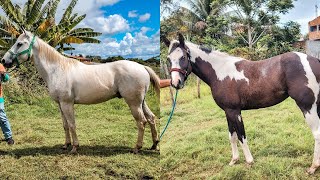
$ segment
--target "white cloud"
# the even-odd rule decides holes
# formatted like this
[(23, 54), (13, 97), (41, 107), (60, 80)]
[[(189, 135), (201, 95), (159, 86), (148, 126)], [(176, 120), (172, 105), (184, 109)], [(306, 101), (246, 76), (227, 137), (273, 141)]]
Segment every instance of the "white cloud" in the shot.
[(133, 10), (128, 12), (128, 17), (133, 18), (138, 16), (137, 11), (138, 10)]
[(117, 33), (126, 31), (130, 29), (129, 25), (127, 20), (122, 17), (121, 15), (116, 14), (114, 15), (110, 15), (107, 17), (99, 17), (93, 18), (89, 21), (85, 22), (85, 26), (86, 25), (90, 27), (95, 27), (95, 30), (109, 35)]
[(145, 22), (150, 19), (151, 15), (150, 13), (145, 13), (147, 14), (141, 15), (139, 17), (139, 22)]
[(156, 33), (149, 37), (145, 33), (147, 32), (146, 29), (150, 30), (150, 28), (144, 27), (138, 32), (133, 34), (129, 33), (126, 33), (122, 40), (118, 41), (116, 39), (108, 38), (102, 40), (101, 44), (93, 44), (79, 45), (75, 45), (76, 51), (73, 52), (77, 54), (81, 53), (90, 52), (86, 55), (96, 55), (98, 54), (104, 57), (120, 55), (126, 57), (137, 57), (145, 59), (154, 56), (158, 55), (160, 52), (160, 45), (159, 41), (160, 37), (160, 29)]
[(142, 34), (145, 34), (146, 32), (151, 30), (151, 28), (147, 27), (143, 27), (145, 26), (141, 27), (141, 29), (140, 29)]
[(103, 6), (111, 6), (119, 2), (121, 0), (96, 0), (96, 3)]

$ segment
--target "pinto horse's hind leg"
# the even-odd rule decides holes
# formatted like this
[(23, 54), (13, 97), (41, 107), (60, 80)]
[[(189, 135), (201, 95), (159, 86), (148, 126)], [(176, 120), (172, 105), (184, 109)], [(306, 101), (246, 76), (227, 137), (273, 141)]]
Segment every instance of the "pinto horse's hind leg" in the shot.
[(249, 165), (253, 163), (253, 158), (249, 149), (249, 147), (247, 143), (245, 131), (243, 121), (241, 115), (241, 110), (227, 109), (225, 111), (228, 123), (229, 130), (230, 134), (230, 141), (232, 149), (232, 159), (230, 163), (228, 164), (232, 165), (234, 164), (238, 161), (239, 157), (238, 148), (236, 142), (236, 138), (240, 139), (239, 140), (245, 156), (246, 161)]
[(314, 150), (314, 154), (313, 161), (311, 166), (307, 171), (307, 173), (312, 174), (315, 172), (320, 165), (320, 123), (320, 119), (318, 115), (317, 109), (318, 109), (316, 105), (314, 104), (310, 111), (305, 113), (305, 118), (308, 125), (311, 129), (315, 140)]
[(146, 118), (148, 123), (149, 123), (151, 130), (152, 137), (153, 143), (152, 148), (151, 146), (150, 150), (156, 150), (157, 146), (159, 142), (158, 136), (157, 134), (156, 123), (155, 116), (149, 108), (145, 101), (144, 101), (142, 106), (144, 114)]

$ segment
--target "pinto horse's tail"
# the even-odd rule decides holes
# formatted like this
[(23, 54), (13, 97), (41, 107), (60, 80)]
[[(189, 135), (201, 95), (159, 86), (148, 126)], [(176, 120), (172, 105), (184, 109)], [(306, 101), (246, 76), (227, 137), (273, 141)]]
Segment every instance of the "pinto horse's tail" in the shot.
[(156, 73), (155, 74), (154, 70), (149, 67), (145, 66), (144, 66), (148, 73), (149, 73), (151, 82), (158, 96), (159, 98), (160, 96), (160, 79)]

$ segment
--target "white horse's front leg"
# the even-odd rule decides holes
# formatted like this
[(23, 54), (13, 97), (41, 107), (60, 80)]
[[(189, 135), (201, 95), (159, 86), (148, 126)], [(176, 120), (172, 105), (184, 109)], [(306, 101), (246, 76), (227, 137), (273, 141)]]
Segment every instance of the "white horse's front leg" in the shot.
[(62, 112), (61, 107), (59, 103), (59, 107), (61, 114), (62, 118), (63, 126), (65, 133), (65, 142), (63, 146), (62, 145), (62, 149), (66, 150), (70, 145), (71, 147), (71, 139), (69, 130), (69, 126), (67, 120), (64, 115), (63, 110)]
[(76, 153), (79, 146), (79, 144), (76, 132), (76, 127), (74, 113), (74, 104), (69, 102), (60, 102), (61, 109), (67, 121), (68, 127), (69, 125), (69, 130), (71, 134), (73, 143), (72, 142), (73, 147), (70, 153)]

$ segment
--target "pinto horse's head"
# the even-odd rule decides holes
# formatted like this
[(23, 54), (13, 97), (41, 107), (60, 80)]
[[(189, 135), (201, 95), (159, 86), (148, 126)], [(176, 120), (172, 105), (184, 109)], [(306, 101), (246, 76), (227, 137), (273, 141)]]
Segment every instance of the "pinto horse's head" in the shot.
[(27, 31), (23, 30), (23, 32), (18, 38), (14, 45), (10, 48), (8, 52), (6, 52), (1, 61), (1, 62), (4, 66), (8, 68), (12, 67), (15, 62), (18, 68), (20, 61), (25, 61), (29, 59), (32, 55), (32, 49), (35, 42), (35, 36), (31, 33)]
[(185, 41), (183, 35), (179, 33), (178, 36), (180, 41), (174, 40), (170, 42), (167, 38), (163, 37), (161, 38), (164, 43), (169, 47), (168, 60), (171, 65), (171, 70), (170, 68), (171, 76), (171, 84), (174, 88), (179, 89), (183, 88), (186, 80), (188, 76), (192, 71), (191, 63), (190, 58), (190, 51), (188, 47), (186, 46)]

